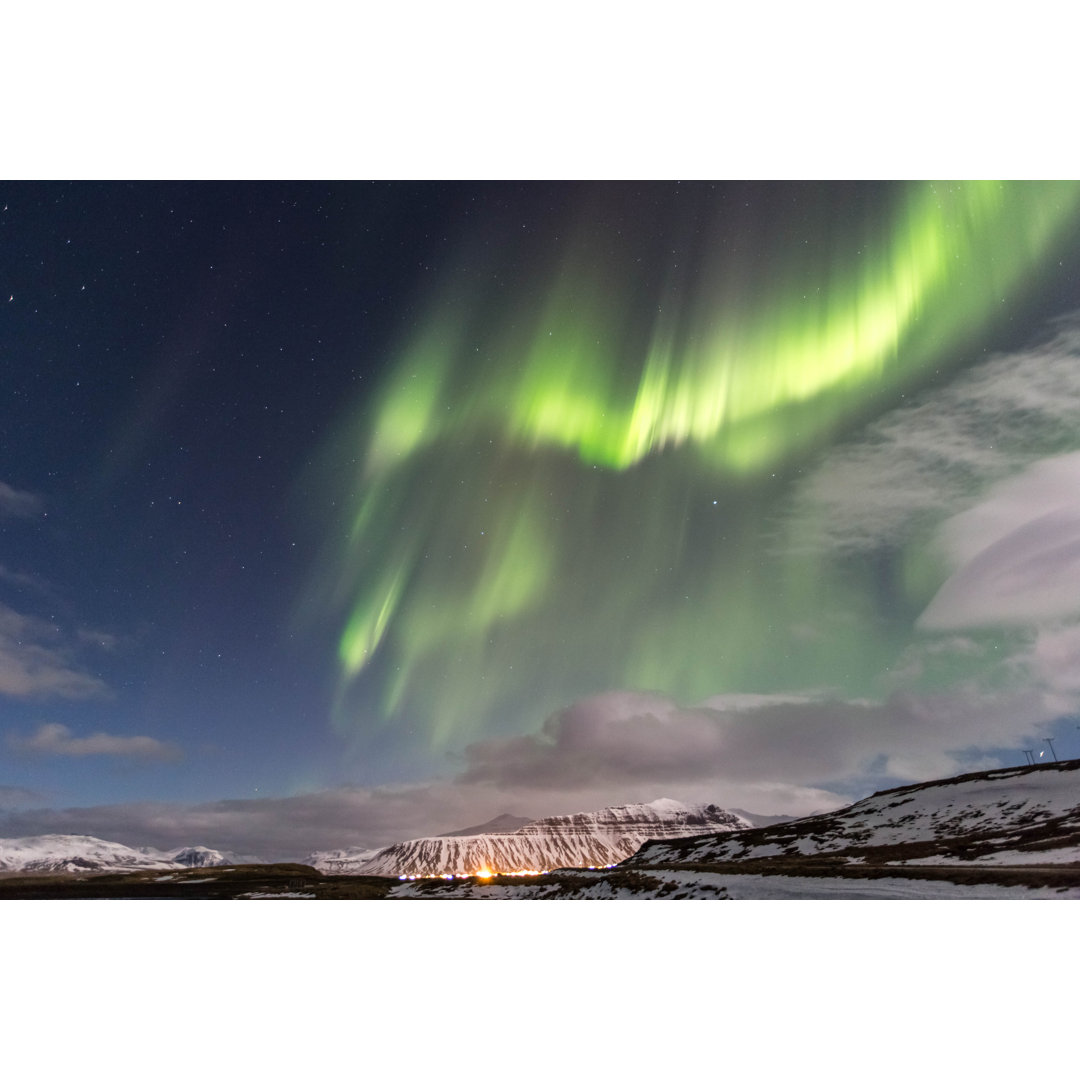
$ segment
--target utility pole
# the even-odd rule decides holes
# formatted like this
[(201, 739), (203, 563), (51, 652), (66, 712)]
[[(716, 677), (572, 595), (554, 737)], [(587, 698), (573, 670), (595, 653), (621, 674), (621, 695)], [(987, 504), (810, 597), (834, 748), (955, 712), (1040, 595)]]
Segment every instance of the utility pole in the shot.
[(1027, 759), (1029, 765), (1035, 765), (1033, 750), (1023, 750), (1024, 754), (1026, 755)]
[(1047, 742), (1050, 748), (1054, 761), (1058, 761), (1055, 750), (1053, 746), (1054, 738), (1050, 737), (1051, 738), (1044, 738), (1043, 741)]

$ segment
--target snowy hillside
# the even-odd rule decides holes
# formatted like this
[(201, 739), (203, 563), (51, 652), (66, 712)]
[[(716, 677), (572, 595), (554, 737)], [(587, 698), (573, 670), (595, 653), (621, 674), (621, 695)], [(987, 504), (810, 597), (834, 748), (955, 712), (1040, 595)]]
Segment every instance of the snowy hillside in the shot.
[(165, 853), (148, 850), (136, 850), (125, 845), (88, 836), (44, 835), (36, 837), (16, 839), (0, 839), (0, 870), (36, 872), (75, 872), (106, 869), (113, 870), (158, 869), (175, 868), (176, 864)]
[(375, 848), (359, 848), (355, 847), (313, 853), (304, 861), (324, 873), (329, 874), (352, 874), (361, 873), (355, 868), (365, 864), (377, 856), (385, 849)]
[(0, 871), (37, 873), (111, 871), (130, 871), (152, 869), (175, 869), (179, 866), (218, 866), (240, 861), (236, 856), (203, 847), (189, 847), (166, 853), (150, 848), (135, 849), (122, 844), (89, 836), (52, 834), (18, 839), (0, 839)]
[(651, 803), (614, 807), (595, 812), (550, 817), (532, 821), (511, 832), (419, 838), (371, 851), (315, 853), (308, 861), (323, 872), (391, 876), (424, 876), (486, 872), (511, 873), (548, 870), (559, 867), (605, 866), (625, 859), (648, 840), (691, 836), (746, 829), (750, 822), (712, 804), (692, 807), (666, 798)]
[(750, 859), (842, 855), (851, 860), (928, 865), (958, 863), (992, 865), (1058, 864), (1080, 862), (1080, 760), (995, 770), (879, 792), (842, 810), (729, 835), (646, 845), (627, 865), (740, 861)]

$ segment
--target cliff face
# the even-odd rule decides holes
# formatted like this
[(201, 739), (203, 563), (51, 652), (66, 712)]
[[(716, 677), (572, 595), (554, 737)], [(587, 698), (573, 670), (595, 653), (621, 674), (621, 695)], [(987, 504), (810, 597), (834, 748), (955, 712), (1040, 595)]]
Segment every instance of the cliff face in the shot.
[(358, 852), (352, 859), (347, 852), (320, 853), (311, 857), (312, 865), (327, 872), (382, 875), (392, 877), (540, 871), (561, 867), (604, 866), (629, 858), (647, 839), (666, 839), (750, 828), (749, 822), (714, 805), (688, 806), (665, 798), (651, 803), (607, 808), (598, 812), (556, 816), (533, 821), (512, 832), (420, 838), (373, 851)]

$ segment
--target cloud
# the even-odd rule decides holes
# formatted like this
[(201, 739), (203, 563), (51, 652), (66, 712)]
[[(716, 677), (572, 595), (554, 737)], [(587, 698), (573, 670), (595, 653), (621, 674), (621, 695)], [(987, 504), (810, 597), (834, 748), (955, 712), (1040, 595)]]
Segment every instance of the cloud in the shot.
[(0, 603), (0, 694), (19, 698), (52, 697), (81, 700), (105, 695), (108, 691), (105, 683), (99, 678), (79, 669), (60, 629), (51, 621), (33, 616), (24, 615)]
[[(56, 832), (93, 835), (137, 846), (147, 845), (165, 850), (192, 842), (275, 860), (301, 858), (313, 851), (350, 847), (370, 848), (420, 836), (430, 836), (474, 825), (505, 812), (530, 817), (595, 809), (667, 795), (690, 802), (722, 802), (764, 812), (807, 813), (842, 805), (846, 800), (834, 793), (772, 780), (726, 786), (680, 761), (681, 749), (667, 765), (650, 770), (644, 762), (635, 770), (629, 758), (610, 784), (592, 775), (580, 775), (578, 784), (539, 779), (517, 791), (466, 775), (415, 784), (374, 787), (344, 787), (277, 798), (222, 800), (205, 804), (147, 803), (82, 808), (25, 810), (0, 816), (0, 835), (17, 836)], [(52, 726), (33, 737), (40, 744), (72, 746), (71, 734)], [(582, 702), (574, 715), (596, 714), (602, 724), (612, 701)], [(635, 712), (641, 696), (623, 695), (620, 712)], [(647, 698), (651, 708), (676, 712), (677, 706), (660, 698)], [(494, 743), (477, 745), (478, 758), (491, 753)]]
[(0, 785), (0, 810), (8, 810), (30, 805), (39, 804), (45, 801), (39, 793), (23, 787), (6, 785)]
[(77, 637), (81, 644), (97, 647), (107, 652), (115, 652), (120, 644), (120, 638), (116, 635), (106, 631), (91, 629), (80, 629), (75, 632)]
[(1015, 354), (993, 358), (963, 372), (948, 385), (928, 392), (866, 427), (862, 436), (829, 452), (799, 489), (789, 519), (789, 545), (794, 549), (829, 550), (841, 555), (901, 546), (913, 538), (927, 535), (944, 517), (971, 506), (992, 485), (1021, 471), (1040, 459), (1080, 450), (1080, 315), (1058, 321), (1052, 340)]
[(538, 734), (475, 743), (468, 748), (461, 783), (490, 785), (508, 790), (604, 788), (618, 790), (646, 780), (657, 785), (707, 781), (717, 793), (757, 783), (819, 788), (857, 777), (922, 781), (956, 771), (959, 756), (974, 746), (1015, 746), (1057, 715), (1057, 703), (1035, 689), (996, 698), (964, 690), (935, 696), (895, 695), (884, 702), (765, 700), (732, 708), (705, 707), (683, 708), (655, 695), (610, 694), (584, 700), (548, 719)]
[(96, 756), (114, 756), (159, 761), (175, 761), (182, 757), (181, 751), (174, 745), (144, 735), (128, 736), (119, 736), (100, 733), (77, 738), (65, 725), (57, 723), (45, 723), (30, 737), (10, 735), (8, 741), (13, 748), (44, 754), (73, 757)]
[(956, 629), (968, 627), (1035, 624), (1053, 621), (1080, 613), (1080, 452), (1039, 462), (1019, 476), (996, 486), (984, 501), (944, 523), (939, 541), (955, 569), (920, 617), (919, 626), (928, 629)]
[[(1055, 715), (1052, 701), (1037, 692), (993, 699), (968, 692), (922, 698), (899, 695), (881, 703), (734, 697), (712, 699), (709, 707), (684, 708), (658, 695), (619, 693), (585, 699), (549, 719), (538, 733), (518, 738), (485, 740), (469, 746), (460, 775), (419, 784), (337, 788), (285, 797), (225, 800), (201, 804), (147, 803), (63, 809), (27, 809), (0, 815), (0, 835), (21, 836), (55, 832), (83, 834), (166, 850), (193, 842), (272, 860), (299, 859), (314, 851), (350, 847), (371, 848), (415, 837), (436, 835), (482, 822), (503, 812), (530, 817), (583, 811), (666, 796), (689, 802), (711, 802), (759, 813), (809, 814), (838, 807), (851, 800), (830, 787), (859, 788), (854, 797), (902, 780), (930, 779), (966, 768), (992, 767), (1000, 761), (961, 755), (974, 745), (1018, 746)], [(42, 741), (71, 745), (70, 734), (46, 735)]]
[[(504, 812), (531, 818), (589, 810), (655, 798), (665, 793), (688, 802), (717, 802), (719, 797), (716, 784), (632, 786), (617, 791), (600, 786), (579, 790), (513, 792), (486, 785), (436, 780), (427, 783), (366, 788), (342, 787), (286, 797), (226, 800), (193, 805), (149, 802), (81, 808), (24, 810), (0, 815), (0, 835), (15, 837), (52, 833), (90, 835), (135, 846), (149, 846), (163, 850), (196, 843), (274, 861), (300, 860), (315, 851), (353, 847), (373, 848), (417, 837), (438, 835), (484, 822)], [(738, 788), (768, 810), (787, 813), (810, 813), (843, 805), (847, 800), (831, 792), (800, 790), (789, 785), (769, 783)], [(738, 801), (723, 800), (725, 805), (740, 805)]]
[(280, 798), (223, 800), (195, 805), (149, 802), (81, 808), (29, 810), (0, 816), (0, 836), (28, 836), (54, 832), (92, 835), (136, 846), (150, 846), (163, 850), (195, 843), (276, 861), (302, 858), (314, 851), (350, 847), (371, 848), (406, 839), (446, 832), (485, 821), (506, 810), (534, 817), (535, 810), (501, 792), (461, 788), (448, 782), (434, 781), (426, 784), (372, 788), (344, 787)]
[(1032, 632), (1025, 647), (1017, 651), (1010, 659), (1010, 665), (1041, 689), (1049, 702), (1053, 702), (1060, 717), (1080, 713), (1080, 622), (1042, 625)]
[(18, 490), (0, 480), (0, 515), (24, 518), (36, 517), (43, 508), (43, 501), (41, 497), (32, 493)]
[[(965, 636), (951, 635), (947, 637), (922, 638), (904, 648), (882, 678), (883, 685), (900, 690), (929, 676), (948, 671), (958, 660), (976, 658), (985, 662), (989, 649), (994, 648)], [(993, 658), (1000, 661), (1000, 656), (996, 651)]]
[(27, 573), (11, 570), (4, 565), (0, 563), (0, 581), (4, 581), (21, 589), (27, 589), (43, 593), (51, 591), (47, 585), (38, 577)]

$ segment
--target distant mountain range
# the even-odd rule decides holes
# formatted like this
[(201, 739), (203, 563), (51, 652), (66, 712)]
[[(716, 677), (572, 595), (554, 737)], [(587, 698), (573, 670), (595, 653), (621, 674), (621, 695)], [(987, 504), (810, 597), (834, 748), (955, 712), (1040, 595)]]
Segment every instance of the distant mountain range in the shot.
[[(314, 853), (303, 861), (325, 873), (398, 877), (473, 873), (480, 871), (503, 873), (547, 870), (562, 866), (604, 866), (623, 860), (649, 839), (680, 837), (752, 827), (749, 819), (712, 805), (688, 806), (668, 798), (649, 803), (608, 808), (600, 811), (532, 820), (504, 814), (483, 824), (439, 836), (415, 839), (377, 849), (352, 848)], [(258, 863), (259, 859), (194, 845), (166, 852), (147, 847), (136, 848), (90, 836), (48, 835), (17, 839), (0, 839), (0, 872), (53, 873), (127, 872)]]
[(52, 834), (20, 839), (0, 839), (0, 871), (36, 873), (151, 870), (230, 865), (256, 862), (253, 858), (215, 850), (200, 846), (186, 847), (165, 853), (149, 847), (135, 849), (119, 843), (88, 836)]
[(391, 876), (429, 876), (455, 874), (540, 872), (560, 867), (607, 866), (629, 857), (647, 840), (727, 832), (751, 828), (751, 821), (712, 804), (691, 806), (669, 799), (659, 799), (651, 803), (612, 807), (595, 812), (542, 818), (508, 829), (517, 820), (504, 815), (485, 825), (440, 836), (415, 839), (372, 851), (361, 849), (315, 853), (305, 861), (326, 873)]

